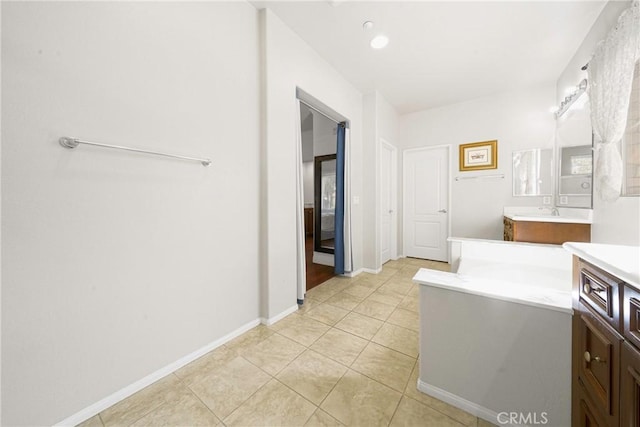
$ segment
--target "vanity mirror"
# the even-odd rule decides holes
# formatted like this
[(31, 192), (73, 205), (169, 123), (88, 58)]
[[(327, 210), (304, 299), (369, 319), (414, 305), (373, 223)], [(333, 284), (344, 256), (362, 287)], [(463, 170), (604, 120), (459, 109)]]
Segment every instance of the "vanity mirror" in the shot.
[(551, 196), (553, 191), (553, 149), (529, 149), (531, 150), (513, 151), (513, 196)]
[(336, 191), (336, 153), (331, 155), (315, 156), (314, 184), (315, 204), (315, 228), (314, 249), (317, 252), (321, 252), (333, 254), (334, 252)]
[(591, 208), (592, 190), (592, 172), (593, 154), (591, 145), (584, 145), (580, 146), (559, 147), (558, 205), (565, 206)]

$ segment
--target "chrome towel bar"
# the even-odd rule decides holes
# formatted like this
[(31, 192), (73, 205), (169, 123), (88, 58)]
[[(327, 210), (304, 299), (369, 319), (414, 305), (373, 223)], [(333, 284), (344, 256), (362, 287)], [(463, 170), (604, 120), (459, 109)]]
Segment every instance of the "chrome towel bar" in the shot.
[(200, 158), (190, 157), (172, 154), (127, 147), (115, 145), (86, 141), (71, 137), (61, 137), (59, 140), (60, 145), (66, 148), (72, 149), (77, 147), (79, 144), (83, 144), (116, 149), (135, 152), (155, 155), (167, 157), (200, 162), (204, 166), (208, 166), (211, 164), (211, 160), (207, 158)]
[(456, 181), (474, 179), (492, 179), (490, 178), (501, 179), (505, 177), (505, 175), (503, 174), (494, 174), (492, 175), (485, 175), (465, 176), (459, 176), (455, 178)]

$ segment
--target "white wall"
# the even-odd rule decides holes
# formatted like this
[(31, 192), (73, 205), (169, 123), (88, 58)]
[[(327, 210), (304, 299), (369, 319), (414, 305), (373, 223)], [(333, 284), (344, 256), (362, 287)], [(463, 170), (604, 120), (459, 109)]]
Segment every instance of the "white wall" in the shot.
[[(263, 138), (264, 162), (261, 177), (267, 196), (262, 214), (262, 237), (264, 241), (264, 257), (261, 270), (266, 303), (263, 307), (263, 317), (271, 318), (296, 305), (296, 295), (295, 168), (296, 120), (296, 86), (300, 88), (350, 120), (351, 140), (351, 164), (352, 196), (359, 197), (362, 191), (362, 95), (278, 18), (270, 10), (261, 11), (264, 77), (263, 108), (266, 114), (263, 118)], [(362, 214), (361, 205), (354, 205), (352, 213), (354, 270), (362, 267)]]
[(337, 124), (333, 121), (318, 113), (313, 112), (313, 149), (314, 157), (327, 155), (336, 154), (337, 150), (337, 134), (336, 132)]
[[(259, 317), (258, 311), (259, 135), (258, 12), (248, 3), (11, 2), (2, 4), (2, 388), (2, 425), (51, 425)], [(81, 146), (72, 151), (58, 146), (57, 139), (62, 135), (191, 155), (211, 156), (213, 163), (208, 169), (199, 164)]]
[(314, 207), (314, 162), (303, 162), (303, 183), (304, 201), (305, 207)]
[[(594, 194), (593, 203), (593, 220), (591, 240), (597, 243), (640, 245), (640, 224), (638, 220), (640, 216), (640, 197), (622, 197), (614, 202), (603, 202)], [(580, 68), (590, 60), (597, 43), (605, 38), (609, 30), (614, 27), (620, 14), (631, 4), (627, 1), (609, 1), (581, 45), (557, 81), (556, 106), (565, 95), (564, 92), (567, 87), (574, 86), (587, 75)]]
[(380, 268), (379, 255), (379, 236), (377, 230), (379, 219), (378, 208), (379, 204), (377, 191), (378, 187), (379, 154), (377, 148), (378, 140), (377, 121), (377, 92), (367, 93), (363, 98), (363, 162), (366, 166), (363, 171), (363, 211), (363, 267), (374, 271)]
[(301, 132), (302, 146), (302, 156), (303, 162), (309, 161), (313, 162), (314, 158), (313, 147), (313, 129), (309, 129), (311, 130), (306, 130)]
[[(549, 106), (554, 104), (555, 86), (551, 84), (477, 99), (457, 104), (400, 116), (400, 139), (403, 149), (441, 145), (451, 145), (453, 179), (450, 185), (452, 200), (451, 207), (452, 235), (459, 237), (484, 238), (501, 240), (503, 231), (502, 212), (504, 206), (542, 206), (542, 197), (512, 197), (512, 151), (532, 148), (553, 148), (554, 123), (553, 115), (549, 113)], [(460, 172), (458, 154), (460, 144), (482, 141), (498, 139), (498, 169), (473, 172)], [(505, 174), (505, 179), (469, 180), (455, 181), (455, 176), (474, 176), (484, 174)], [(399, 233), (399, 248), (402, 248), (402, 233)], [(402, 176), (401, 163), (398, 176)]]
[(381, 267), (380, 250), (380, 185), (379, 158), (381, 139), (392, 145), (399, 145), (399, 116), (395, 110), (379, 92), (375, 91), (364, 96), (363, 101), (364, 124), (363, 135), (363, 160), (366, 167), (363, 171), (363, 179), (365, 183), (363, 190), (364, 199), (363, 208), (364, 215), (363, 220), (363, 226), (365, 231), (363, 235), (363, 253), (364, 267), (374, 271)]

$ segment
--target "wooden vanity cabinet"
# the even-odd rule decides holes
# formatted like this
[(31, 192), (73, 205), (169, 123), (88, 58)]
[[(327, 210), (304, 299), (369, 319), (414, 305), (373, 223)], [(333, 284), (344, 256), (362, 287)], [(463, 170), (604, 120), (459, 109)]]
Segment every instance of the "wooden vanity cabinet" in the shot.
[[(579, 390), (577, 396), (574, 393), (574, 398), (578, 403), (577, 410), (573, 413), (577, 414), (577, 425), (583, 426), (596, 427), (605, 427), (608, 425), (594, 413), (590, 409), (593, 405), (588, 399), (585, 393), (581, 390)], [(573, 425), (576, 425), (575, 421)]]
[(590, 242), (590, 224), (553, 222), (531, 221), (516, 221), (507, 217), (503, 217), (504, 230), (503, 237), (505, 241), (511, 241), (537, 243), (556, 244), (561, 244), (567, 242)]
[(640, 291), (628, 285), (618, 278), (578, 258), (574, 258), (574, 270), (573, 277), (574, 297), (573, 304), (574, 312), (572, 336), (572, 421), (573, 427), (596, 426), (609, 426), (640, 427)]
[(626, 341), (622, 346), (621, 363), (621, 426), (628, 427), (635, 427), (640, 426), (640, 352)]
[(579, 394), (586, 396), (582, 405), (586, 405), (594, 419), (601, 419), (606, 425), (615, 426), (619, 424), (619, 391), (620, 353), (622, 338), (618, 333), (598, 318), (599, 316), (587, 307), (581, 304), (578, 313), (578, 330), (574, 331), (578, 342), (573, 362), (578, 364), (578, 378)]

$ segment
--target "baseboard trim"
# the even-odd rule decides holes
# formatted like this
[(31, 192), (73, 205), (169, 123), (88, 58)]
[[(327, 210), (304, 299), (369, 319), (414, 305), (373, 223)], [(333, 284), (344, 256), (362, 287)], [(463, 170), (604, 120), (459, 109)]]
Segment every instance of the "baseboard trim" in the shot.
[(226, 343), (260, 324), (260, 319), (256, 319), (187, 355), (164, 367), (131, 384), (116, 392), (85, 408), (57, 423), (53, 426), (75, 426), (85, 421), (155, 382), (172, 373), (202, 356)]
[(511, 425), (498, 422), (498, 413), (495, 412), (489, 409), (451, 393), (438, 387), (426, 383), (418, 379), (417, 384), (418, 390), (433, 397), (438, 399), (478, 417), (483, 419), (496, 425), (505, 426), (509, 426)]
[(285, 310), (279, 314), (273, 317), (269, 318), (260, 318), (260, 322), (264, 325), (268, 326), (272, 325), (285, 317), (293, 313), (298, 310), (298, 306), (297, 304)]
[(366, 273), (375, 274), (377, 274), (381, 272), (382, 270), (382, 266), (381, 268), (375, 269), (363, 268), (362, 271)]
[(343, 276), (350, 277), (355, 277), (365, 271), (363, 270), (365, 269), (361, 268), (355, 271), (347, 272), (346, 271), (343, 275)]

